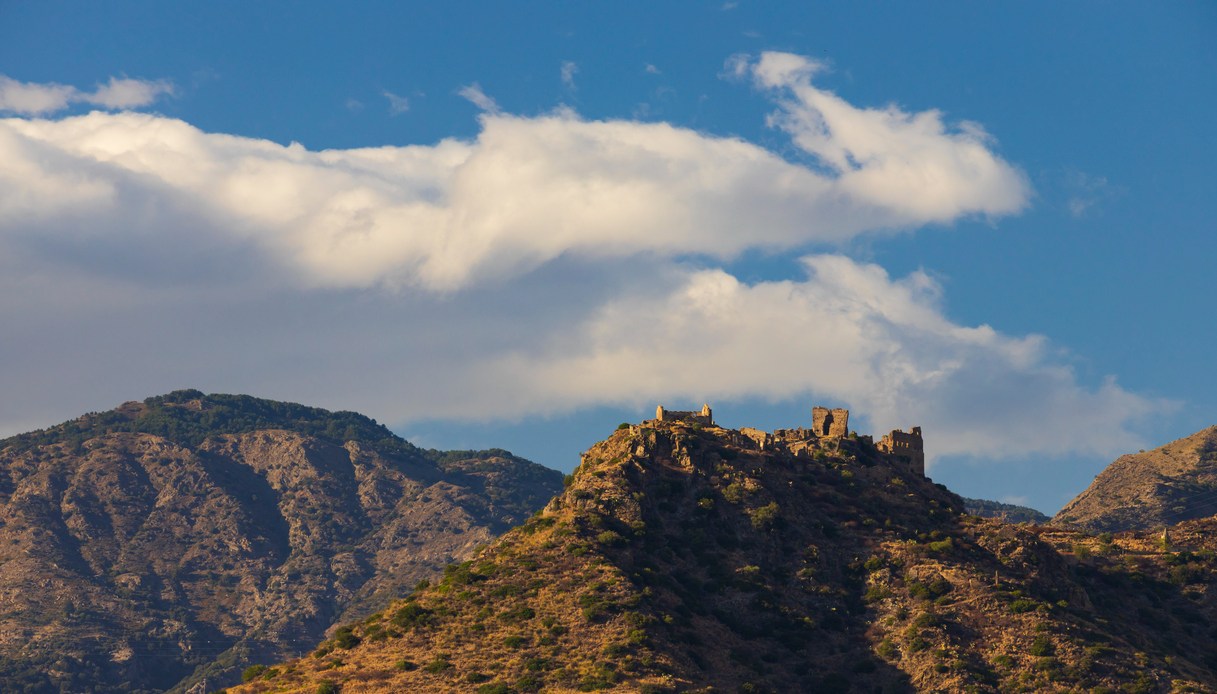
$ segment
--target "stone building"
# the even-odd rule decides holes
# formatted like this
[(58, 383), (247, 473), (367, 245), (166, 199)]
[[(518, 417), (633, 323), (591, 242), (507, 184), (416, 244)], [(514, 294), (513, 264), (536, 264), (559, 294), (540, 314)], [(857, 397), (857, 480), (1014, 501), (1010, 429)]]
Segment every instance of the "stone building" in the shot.
[(712, 412), (709, 404), (704, 404), (700, 411), (685, 411), (667, 410), (661, 405), (657, 406), (655, 421), (684, 421), (701, 424), (706, 426), (713, 425)]
[(875, 447), (880, 451), (891, 454), (906, 460), (913, 471), (923, 475), (925, 462), (922, 433), (920, 427), (911, 427), (909, 432), (894, 430), (881, 438)]
[(830, 409), (817, 406), (812, 408), (813, 422), (813, 432), (820, 437), (829, 437), (844, 438), (849, 435), (848, 422), (849, 411), (845, 409)]

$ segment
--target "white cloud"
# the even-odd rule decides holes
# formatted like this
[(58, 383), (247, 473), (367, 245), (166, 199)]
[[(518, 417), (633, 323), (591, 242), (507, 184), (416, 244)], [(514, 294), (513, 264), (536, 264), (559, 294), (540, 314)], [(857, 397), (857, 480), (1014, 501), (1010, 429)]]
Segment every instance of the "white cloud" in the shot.
[(407, 112), (410, 108), (409, 101), (406, 97), (402, 97), (387, 90), (383, 90), (382, 95), (389, 101), (390, 115), (396, 116)]
[(577, 64), (572, 61), (563, 61), (560, 68), (560, 74), (562, 83), (567, 89), (572, 90), (576, 89), (575, 80), (575, 76), (579, 69)]
[(917, 423), (931, 433), (930, 456), (968, 454), (992, 459), (1064, 452), (1109, 455), (1143, 446), (1130, 427), (1165, 404), (1138, 396), (1109, 381), (1096, 388), (1083, 387), (1041, 336), (1009, 337), (987, 326), (967, 327), (950, 322), (937, 306), (940, 287), (921, 272), (894, 281), (878, 266), (857, 263), (842, 256), (820, 255), (803, 258), (809, 275), (801, 281), (764, 282), (749, 286), (721, 270), (692, 271), (662, 294), (633, 294), (607, 303), (586, 321), (551, 339), (546, 349), (508, 354), (473, 369), (472, 382), (492, 385), (490, 392), (511, 393), (513, 408), (571, 408), (606, 402), (637, 406), (662, 400), (717, 401), (761, 397), (776, 400), (814, 396), (844, 402), (870, 418), (877, 433)]
[(149, 105), (162, 95), (171, 95), (174, 91), (172, 84), (166, 80), (149, 81), (111, 77), (107, 84), (98, 86), (93, 93), (80, 95), (78, 101), (110, 109), (127, 109), (143, 107)]
[[(205, 132), (179, 120), (137, 113), (97, 113), (57, 120), (0, 119), (0, 320), (11, 329), (0, 386), (5, 392), (114, 392), (88, 409), (181, 386), (244, 392), (363, 409), (395, 422), (426, 417), (489, 417), (559, 412), (596, 404), (688, 399), (822, 397), (845, 401), (882, 427), (920, 423), (933, 433), (934, 452), (999, 456), (1046, 452), (1135, 449), (1130, 425), (1150, 404), (1114, 384), (1082, 386), (1041, 337), (1006, 337), (989, 328), (954, 325), (936, 306), (940, 288), (922, 273), (892, 281), (881, 268), (830, 255), (809, 255), (805, 280), (746, 285), (720, 269), (689, 270), (748, 252), (831, 248), (856, 237), (979, 215), (999, 216), (1020, 210), (1029, 194), (1023, 175), (992, 152), (992, 143), (976, 126), (947, 127), (938, 113), (858, 108), (811, 85), (819, 66), (799, 56), (767, 54), (730, 63), (731, 73), (751, 81), (778, 104), (772, 122), (804, 150), (807, 161), (789, 161), (760, 146), (661, 123), (583, 120), (568, 110), (532, 117), (503, 114), (475, 82), (460, 92), (482, 110), (477, 138), (417, 146), (311, 151), (301, 146)], [(23, 398), (20, 411), (0, 409), (0, 421), (26, 421), (37, 408)], [(26, 114), (56, 103), (18, 94)], [(111, 103), (143, 98), (117, 84)]]
[(458, 92), (459, 95), (467, 100), (483, 111), (491, 113), (498, 113), (500, 109), (496, 101), (485, 93), (477, 82), (475, 82), (462, 88)]
[(645, 64), (644, 71), (648, 74), (652, 74), (657, 75), (662, 74), (659, 68), (652, 64)]
[(165, 80), (151, 81), (111, 77), (107, 84), (100, 85), (91, 93), (82, 92), (73, 86), (57, 84), (22, 83), (0, 74), (0, 111), (29, 115), (42, 115), (66, 109), (75, 102), (110, 109), (128, 109), (148, 106), (161, 96), (174, 94), (173, 84)]
[[(521, 275), (564, 255), (606, 259), (652, 254), (670, 258), (694, 253), (726, 260), (752, 248), (775, 249), (844, 242), (858, 235), (948, 221), (970, 214), (1001, 215), (1021, 208), (1028, 192), (1022, 176), (972, 135), (943, 133), (937, 116), (863, 112), (832, 96), (830, 126), (810, 135), (798, 125), (813, 117), (809, 105), (782, 101), (783, 125), (799, 141), (810, 140), (821, 167), (790, 162), (763, 148), (738, 139), (714, 137), (663, 123), (583, 120), (568, 110), (532, 118), (506, 115), (474, 83), (461, 94), (486, 110), (475, 141), (445, 140), (436, 145), (311, 152), (302, 147), (202, 132), (180, 121), (150, 115), (97, 113), (55, 121), (11, 119), (0, 122), (0, 177), (10, 192), (0, 201), (1, 245), (34, 241), (44, 246), (54, 233), (77, 234), (77, 219), (112, 220), (116, 236), (93, 233), (95, 243), (120, 247), (138, 235), (141, 244), (171, 243), (156, 230), (181, 226), (182, 209), (195, 209), (193, 221), (219, 242), (259, 249), (298, 284), (330, 286), (418, 286), (447, 291)], [(767, 86), (792, 82), (802, 91), (808, 71), (796, 57), (767, 55), (750, 69)]]
[(1078, 171), (1067, 171), (1064, 178), (1064, 188), (1069, 197), (1066, 204), (1069, 213), (1073, 218), (1078, 219), (1085, 217), (1102, 207), (1103, 204), (1121, 195), (1125, 192), (1121, 187), (1112, 185), (1106, 177), (1091, 175)]
[(787, 53), (765, 52), (756, 60), (737, 56), (728, 62), (728, 72), (738, 77), (749, 73), (757, 86), (779, 95), (779, 110), (770, 116), (771, 124), (791, 134), (795, 144), (833, 172), (839, 185), (849, 196), (928, 221), (947, 221), (958, 216), (961, 208), (995, 214), (1019, 212), (1027, 203), (1029, 189), (1024, 176), (991, 152), (991, 138), (976, 123), (964, 122), (954, 129), (946, 127), (938, 110), (909, 114), (894, 106), (879, 109), (855, 107), (832, 93), (815, 87), (810, 80), (826, 68), (818, 61)]
[(55, 84), (22, 83), (0, 74), (0, 110), (23, 114), (40, 114), (53, 112), (66, 108), (76, 93), (76, 89), (70, 86)]

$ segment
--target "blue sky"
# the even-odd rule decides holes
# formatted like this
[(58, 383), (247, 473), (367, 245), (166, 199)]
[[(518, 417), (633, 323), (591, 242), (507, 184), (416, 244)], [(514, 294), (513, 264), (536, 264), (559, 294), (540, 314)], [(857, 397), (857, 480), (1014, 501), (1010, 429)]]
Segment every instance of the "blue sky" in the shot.
[(0, 318), (6, 327), (0, 349), (0, 432), (13, 433), (181, 387), (253, 394), (369, 413), (424, 446), (502, 446), (564, 471), (619, 421), (648, 418), (657, 401), (676, 408), (711, 401), (721, 424), (773, 428), (806, 424), (812, 402), (850, 406), (858, 431), (922, 424), (935, 478), (959, 492), (1057, 510), (1116, 455), (1181, 437), (1217, 421), (1212, 275), (1216, 251), (1217, 8), (1204, 3), (836, 3), (648, 3), (0, 3)]

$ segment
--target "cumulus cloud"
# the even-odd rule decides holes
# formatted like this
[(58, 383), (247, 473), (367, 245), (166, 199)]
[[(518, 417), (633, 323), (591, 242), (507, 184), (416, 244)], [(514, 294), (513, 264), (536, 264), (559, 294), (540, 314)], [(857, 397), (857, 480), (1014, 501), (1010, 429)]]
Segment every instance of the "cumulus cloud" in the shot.
[[(461, 93), (483, 109), (480, 133), (474, 141), (445, 140), (436, 145), (311, 152), (302, 147), (203, 132), (183, 122), (151, 115), (97, 113), (55, 121), (16, 119), (0, 120), (0, 179), (9, 187), (0, 207), (7, 243), (76, 228), (71, 219), (115, 219), (118, 237), (96, 241), (121, 245), (125, 235), (181, 226), (182, 209), (202, 210), (191, 219), (217, 238), (260, 249), (299, 284), (331, 286), (416, 286), (445, 291), (521, 275), (566, 254), (603, 259), (653, 254), (666, 257), (696, 254), (726, 260), (755, 247), (769, 250), (845, 242), (859, 234), (914, 227), (973, 214), (1001, 215), (1019, 209), (1028, 194), (1021, 174), (985, 148), (978, 135), (942, 133), (938, 116), (888, 114), (877, 121), (836, 98), (830, 127), (810, 136), (793, 124), (812, 117), (810, 107), (781, 101), (784, 127), (835, 170), (789, 160), (741, 139), (714, 137), (664, 123), (583, 120), (569, 110), (533, 117), (507, 115), (474, 83)], [(749, 68), (765, 85), (790, 83), (802, 91), (808, 70), (800, 58), (766, 56)]]
[(1029, 189), (1024, 177), (992, 152), (992, 139), (979, 124), (965, 121), (949, 129), (937, 109), (910, 114), (893, 105), (880, 109), (855, 107), (831, 92), (814, 87), (811, 80), (826, 69), (823, 63), (790, 53), (764, 52), (756, 59), (737, 55), (727, 62), (728, 73), (738, 77), (749, 75), (758, 87), (778, 95), (779, 109), (769, 117), (770, 124), (790, 134), (795, 144), (834, 174), (839, 187), (849, 195), (927, 221), (947, 222), (959, 215), (961, 208), (993, 214), (1006, 214), (1020, 211), (1027, 203)]
[(165, 80), (152, 81), (111, 77), (106, 84), (97, 86), (93, 92), (83, 92), (72, 86), (51, 83), (45, 84), (21, 82), (0, 74), (0, 111), (29, 115), (41, 115), (63, 110), (75, 103), (79, 103), (108, 109), (127, 109), (143, 107), (149, 105), (162, 95), (172, 94), (174, 90), (172, 83)]
[(720, 269), (691, 272), (660, 296), (638, 294), (607, 302), (593, 317), (553, 340), (546, 349), (510, 354), (491, 361), (474, 372), (476, 382), (496, 384), (495, 391), (519, 394), (514, 407), (582, 407), (592, 400), (637, 405), (674, 398), (695, 402), (759, 397), (782, 400), (810, 395), (844, 402), (870, 417), (876, 432), (918, 423), (934, 433), (931, 455), (967, 454), (991, 458), (1070, 452), (1109, 455), (1142, 445), (1129, 426), (1165, 404), (1128, 392), (1110, 380), (1095, 388), (1084, 387), (1042, 336), (1006, 337), (988, 326), (961, 326), (945, 318), (938, 305), (940, 287), (922, 272), (894, 281), (882, 268), (834, 255), (804, 256), (805, 279), (747, 285)]

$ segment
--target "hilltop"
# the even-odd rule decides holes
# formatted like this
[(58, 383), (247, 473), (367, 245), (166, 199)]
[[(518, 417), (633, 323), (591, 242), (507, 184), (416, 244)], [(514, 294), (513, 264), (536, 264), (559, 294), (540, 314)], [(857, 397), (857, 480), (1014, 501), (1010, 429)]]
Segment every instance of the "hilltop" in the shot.
[(1217, 515), (1217, 425), (1154, 449), (1119, 457), (1100, 473), (1088, 488), (1061, 509), (1053, 519), (1054, 524), (1097, 532), (1114, 532), (1123, 530), (1161, 528), (1187, 520)]
[(0, 677), (6, 691), (147, 692), (181, 689), (207, 675), (210, 686), (235, 681), (250, 662), (291, 657), (316, 643), (335, 622), (361, 618), (528, 517), (561, 489), (561, 474), (499, 450), (442, 452), (417, 448), (365, 416), (255, 398), (186, 390), (159, 396), (0, 441)]
[(1148, 536), (1094, 537), (1066, 530), (1011, 525), (965, 514), (963, 500), (923, 476), (911, 457), (848, 432), (825, 436), (825, 430), (737, 431), (714, 427), (707, 412), (624, 426), (586, 453), (564, 492), (519, 528), (382, 611), (338, 629), (309, 656), (254, 672), (239, 692), (536, 691), (710, 692), (985, 691), (1210, 691), (1217, 686), (1217, 659), (1214, 654), (1213, 520), (1180, 526), (1169, 549)]

